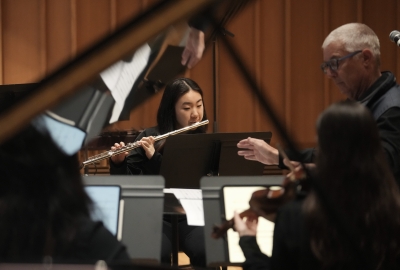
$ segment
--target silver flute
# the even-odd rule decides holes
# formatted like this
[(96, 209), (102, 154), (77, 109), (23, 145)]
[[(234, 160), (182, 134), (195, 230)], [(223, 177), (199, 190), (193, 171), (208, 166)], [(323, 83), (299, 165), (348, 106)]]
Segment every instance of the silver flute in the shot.
[[(80, 170), (88, 165), (89, 165), (94, 163), (111, 157), (131, 150), (137, 148), (141, 146), (138, 142), (133, 142), (135, 143), (129, 143), (126, 145), (118, 149), (114, 150), (110, 150), (99, 154), (88, 158), (89, 159), (85, 161), (80, 164)], [(185, 132), (186, 131), (192, 130), (197, 128), (198, 127), (208, 124), (210, 122), (207, 120), (203, 120), (205, 121), (198, 122), (186, 127), (173, 131), (167, 133), (162, 135), (156, 136), (154, 138), (155, 142), (166, 138), (170, 136)]]

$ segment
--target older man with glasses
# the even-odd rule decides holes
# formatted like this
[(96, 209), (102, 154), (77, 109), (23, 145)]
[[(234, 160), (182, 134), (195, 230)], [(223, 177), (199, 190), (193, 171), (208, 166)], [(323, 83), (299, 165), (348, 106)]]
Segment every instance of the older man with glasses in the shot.
[[(382, 145), (397, 182), (400, 186), (400, 88), (393, 73), (380, 71), (380, 46), (378, 38), (372, 29), (362, 23), (348, 23), (334, 30), (328, 35), (322, 45), (324, 61), (321, 65), (321, 69), (337, 86), (342, 93), (346, 95), (348, 99), (359, 102), (369, 108), (377, 123), (380, 134)], [(238, 147), (242, 149), (237, 153), (248, 160), (255, 160), (270, 165), (277, 165), (284, 167), (279, 151), (261, 140), (253, 138), (248, 138), (239, 142)], [(314, 149), (307, 149), (302, 151), (302, 162), (311, 163), (315, 154)], [(293, 156), (288, 152), (289, 158), (294, 160)]]

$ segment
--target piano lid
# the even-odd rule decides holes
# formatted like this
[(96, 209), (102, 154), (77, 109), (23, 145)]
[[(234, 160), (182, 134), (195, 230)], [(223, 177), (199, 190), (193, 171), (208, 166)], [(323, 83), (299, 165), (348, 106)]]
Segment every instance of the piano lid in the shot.
[(0, 143), (11, 136), (20, 129), (27, 124), (36, 116), (42, 113), (47, 109), (54, 106), (66, 97), (80, 90), (88, 81), (93, 80), (102, 71), (117, 61), (131, 54), (138, 48), (169, 26), (182, 20), (208, 7), (214, 0), (201, 0), (193, 1), (179, 0), (173, 1), (163, 0), (152, 8), (127, 23), (109, 36), (99, 42), (73, 60), (51, 74), (42, 80), (30, 90), (27, 98), (20, 101), (12, 107), (5, 110), (0, 116)]

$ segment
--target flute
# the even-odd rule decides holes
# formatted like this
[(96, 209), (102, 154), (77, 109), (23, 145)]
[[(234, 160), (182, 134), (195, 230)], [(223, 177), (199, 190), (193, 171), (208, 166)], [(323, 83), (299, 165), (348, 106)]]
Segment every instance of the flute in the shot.
[[(134, 149), (140, 147), (140, 146), (137, 141), (133, 143), (129, 143), (119, 149), (114, 150), (110, 150), (99, 154), (88, 158), (89, 159), (85, 161), (80, 164), (80, 169), (84, 168), (86, 166), (94, 163), (111, 157), (120, 154)], [(209, 120), (203, 120), (205, 121), (198, 122), (192, 125), (173, 131), (167, 133), (162, 135), (156, 136), (154, 138), (155, 142), (166, 138), (170, 136), (185, 132), (186, 131), (192, 130), (209, 123)]]

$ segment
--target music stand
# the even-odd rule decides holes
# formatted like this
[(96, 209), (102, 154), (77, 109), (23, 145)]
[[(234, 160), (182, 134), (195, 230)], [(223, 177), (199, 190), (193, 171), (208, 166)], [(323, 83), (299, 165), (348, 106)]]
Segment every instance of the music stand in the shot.
[(272, 132), (245, 132), (243, 133), (224, 133), (202, 134), (184, 134), (171, 136), (166, 139), (163, 155), (163, 159), (160, 170), (160, 174), (165, 177), (165, 184), (166, 188), (200, 188), (200, 179), (204, 176), (228, 176), (263, 175), (264, 165), (258, 162), (247, 160), (237, 154), (238, 149), (236, 144), (241, 140), (250, 137), (262, 139), (269, 143), (271, 139)]
[(128, 253), (131, 259), (138, 262), (145, 261), (160, 263), (161, 259), (161, 248), (164, 200), (164, 180), (162, 176), (127, 176), (115, 175), (113, 176), (85, 176), (82, 178), (85, 185), (119, 185), (122, 189), (121, 197), (124, 201), (124, 205), (122, 229), (122, 241), (127, 248)]
[(282, 185), (282, 176), (277, 176), (249, 176), (227, 177), (219, 177), (215, 178), (205, 177), (201, 178), (200, 183), (203, 199), (204, 216), (205, 224), (204, 228), (207, 266), (212, 267), (240, 265), (240, 264), (230, 262), (228, 253), (227, 244), (223, 238), (217, 239), (212, 238), (211, 235), (213, 231), (213, 226), (216, 224), (221, 224), (223, 218), (222, 203), (220, 198), (222, 186), (278, 186)]

